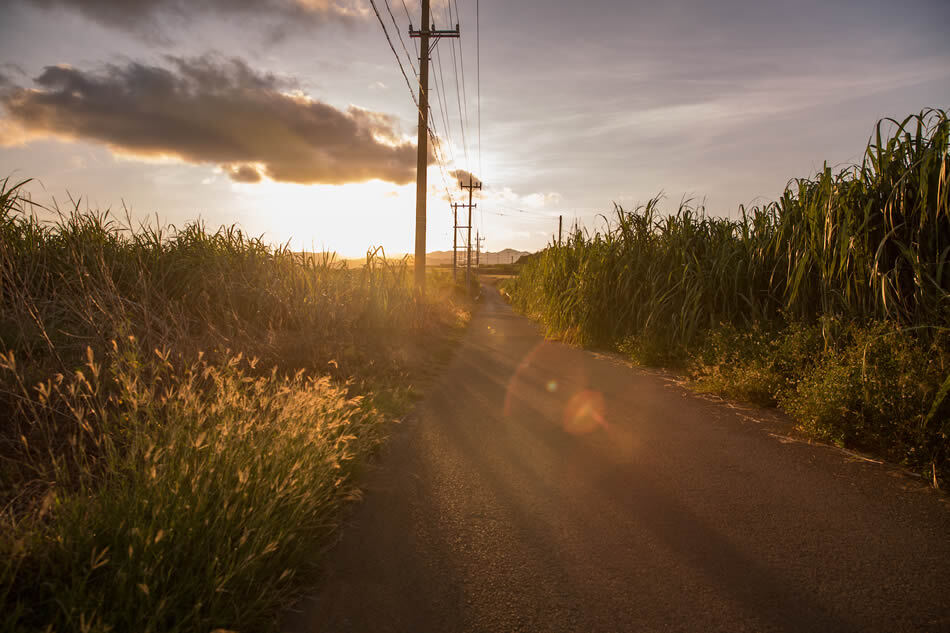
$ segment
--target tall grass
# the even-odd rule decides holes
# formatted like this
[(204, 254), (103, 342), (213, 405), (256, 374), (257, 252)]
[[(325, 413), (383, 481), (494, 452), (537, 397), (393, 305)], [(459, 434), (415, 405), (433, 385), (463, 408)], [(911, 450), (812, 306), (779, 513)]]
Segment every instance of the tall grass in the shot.
[(352, 271), (328, 258), (275, 249), (230, 227), (212, 233), (198, 223), (179, 229), (121, 224), (108, 215), (71, 210), (48, 223), (40, 220), (18, 188), (2, 185), (0, 198), (0, 407), (5, 413), (0, 444), (0, 631), (160, 631), (261, 630), (273, 627), (275, 610), (293, 596), (334, 526), (339, 506), (358, 494), (354, 477), (374, 447), (436, 340), (466, 316), (447, 283), (436, 283), (427, 300), (416, 296), (406, 262), (390, 262), (373, 250), (364, 268)]
[[(919, 365), (934, 365), (913, 420), (901, 419), (900, 424), (923, 426), (927, 445), (901, 446), (901, 456), (916, 466), (941, 464), (948, 457), (945, 397), (949, 386), (945, 331), (950, 325), (950, 126), (946, 111), (930, 109), (900, 121), (886, 118), (877, 124), (862, 162), (835, 172), (827, 166), (813, 177), (792, 180), (779, 200), (739, 211), (737, 219), (712, 217), (686, 200), (671, 215), (660, 212), (660, 197), (630, 211), (617, 206), (601, 231), (572, 233), (562, 247), (553, 245), (529, 260), (508, 289), (518, 307), (544, 321), (552, 332), (589, 345), (618, 347), (649, 363), (689, 362), (709, 341), (710, 333), (725, 327), (734, 332), (765, 332), (765, 339), (779, 340), (779, 332), (794, 324), (817, 328), (821, 345), (817, 351), (830, 353), (846, 340), (856, 345), (851, 326), (882, 327), (920, 352)], [(796, 390), (804, 365), (783, 377), (782, 390)], [(863, 373), (876, 360), (859, 353)], [(780, 399), (777, 387), (767, 398)], [(896, 434), (879, 430), (889, 441)], [(932, 374), (943, 372), (935, 386)]]

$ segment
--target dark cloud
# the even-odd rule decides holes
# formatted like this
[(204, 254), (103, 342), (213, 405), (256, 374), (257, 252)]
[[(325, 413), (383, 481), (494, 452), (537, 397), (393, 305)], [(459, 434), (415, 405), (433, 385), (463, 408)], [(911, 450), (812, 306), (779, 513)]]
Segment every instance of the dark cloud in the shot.
[(261, 181), (262, 179), (260, 172), (253, 166), (249, 165), (239, 165), (235, 166), (230, 166), (225, 169), (231, 179), (236, 182), (245, 183), (256, 183)]
[(449, 172), (450, 176), (461, 183), (468, 185), (470, 183), (476, 184), (482, 181), (479, 178), (466, 170), (458, 169)]
[(359, 3), (354, 0), (23, 0), (29, 4), (44, 9), (60, 7), (75, 10), (90, 19), (108, 26), (141, 31), (150, 29), (155, 23), (168, 20), (180, 23), (198, 14), (217, 18), (238, 18), (254, 16), (256, 20), (264, 19), (287, 24), (310, 25), (327, 21), (349, 21), (363, 14)]
[(283, 182), (337, 184), (378, 179), (404, 185), (415, 178), (415, 145), (402, 139), (394, 117), (350, 106), (344, 111), (291, 91), (295, 83), (253, 70), (241, 60), (206, 57), (194, 59), (168, 58), (171, 69), (134, 63), (123, 66), (110, 65), (97, 74), (63, 66), (47, 67), (35, 81), (37, 89), (9, 88), (0, 93), (0, 105), (6, 111), (8, 122), (18, 125), (26, 134), (98, 141), (121, 153), (145, 156), (172, 156), (188, 162), (218, 164), (236, 181), (255, 182), (263, 175)]

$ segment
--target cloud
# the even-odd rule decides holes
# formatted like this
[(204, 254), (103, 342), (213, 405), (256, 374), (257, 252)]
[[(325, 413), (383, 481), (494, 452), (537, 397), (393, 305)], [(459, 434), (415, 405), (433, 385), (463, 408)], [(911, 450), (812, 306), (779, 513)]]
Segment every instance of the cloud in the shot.
[(311, 26), (316, 23), (331, 21), (347, 21), (365, 16), (367, 11), (358, 0), (24, 0), (29, 4), (43, 9), (64, 8), (79, 12), (87, 18), (107, 26), (139, 31), (148, 30), (154, 23), (169, 20), (180, 23), (197, 15), (205, 15), (216, 19), (249, 16), (264, 17), (286, 25)]
[(191, 163), (219, 165), (234, 181), (257, 182), (264, 175), (275, 181), (309, 184), (339, 184), (377, 179), (403, 185), (415, 179), (416, 147), (403, 138), (393, 117), (351, 106), (343, 111), (293, 90), (295, 82), (256, 71), (240, 60), (207, 56), (189, 59), (168, 57), (169, 68), (130, 63), (124, 66), (111, 65), (96, 74), (65, 66), (48, 66), (35, 81), (37, 88), (29, 89), (6, 83), (0, 94), (0, 106), (7, 114), (0, 145), (22, 141), (24, 136), (93, 141), (107, 145), (114, 153), (149, 158), (174, 158)]
[(225, 170), (233, 181), (241, 183), (256, 183), (262, 180), (261, 175), (256, 167), (249, 165), (239, 165), (229, 167)]
[(449, 172), (449, 174), (454, 180), (467, 184), (472, 183), (476, 184), (481, 182), (481, 179), (470, 172), (462, 169), (457, 169)]
[(449, 192), (442, 188), (440, 182), (430, 183), (430, 193), (447, 202), (458, 201), (467, 202), (467, 191), (454, 189), (459, 183), (467, 184), (471, 182), (483, 184), (482, 190), (474, 192), (475, 198), (483, 208), (507, 210), (501, 215), (509, 215), (512, 221), (537, 221), (540, 216), (535, 211), (543, 216), (544, 212), (560, 205), (564, 199), (559, 192), (547, 192), (519, 193), (508, 187), (492, 187), (482, 182), (480, 178), (462, 168), (447, 172), (451, 180), (449, 186), (454, 191), (455, 199), (451, 198)]

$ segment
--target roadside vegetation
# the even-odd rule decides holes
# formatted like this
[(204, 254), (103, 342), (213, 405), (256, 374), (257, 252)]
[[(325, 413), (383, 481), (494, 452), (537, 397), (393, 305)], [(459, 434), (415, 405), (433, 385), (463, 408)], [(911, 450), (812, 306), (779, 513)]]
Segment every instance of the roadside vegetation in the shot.
[[(520, 269), (520, 265), (517, 261), (513, 263), (481, 265), (479, 269), (480, 274), (487, 275), (497, 278), (503, 278), (517, 275)], [(531, 257), (529, 256), (523, 256), (522, 259), (525, 257)]]
[(781, 405), (811, 437), (876, 453), (903, 464), (938, 484), (950, 477), (950, 158), (950, 124), (946, 111), (930, 109), (900, 121), (885, 119), (877, 123), (861, 164), (835, 171), (827, 166), (813, 177), (793, 179), (777, 202), (739, 210), (738, 219), (712, 217), (686, 200), (672, 213), (660, 211), (660, 196), (630, 211), (617, 205), (601, 231), (572, 233), (561, 247), (553, 246), (522, 262), (520, 275), (505, 285), (516, 307), (545, 324), (550, 334), (584, 345), (616, 349), (639, 363), (687, 369), (699, 388), (767, 405)]
[(230, 227), (211, 232), (199, 223), (179, 229), (129, 225), (106, 215), (73, 209), (45, 223), (18, 187), (3, 183), (0, 192), (0, 627), (4, 631), (254, 631), (274, 628), (277, 611), (296, 597), (333, 531), (342, 505), (357, 496), (359, 470), (413, 397), (413, 388), (428, 366), (449, 354), (452, 336), (468, 319), (467, 303), (444, 275), (430, 277), (428, 298), (418, 299), (406, 261), (388, 262), (379, 251), (368, 253), (366, 266), (355, 271), (328, 259), (271, 247)]

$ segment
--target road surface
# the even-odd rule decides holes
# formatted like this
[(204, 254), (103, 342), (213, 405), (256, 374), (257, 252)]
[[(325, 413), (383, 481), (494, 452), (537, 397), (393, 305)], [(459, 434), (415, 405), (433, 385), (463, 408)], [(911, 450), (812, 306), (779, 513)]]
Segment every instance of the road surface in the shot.
[(950, 510), (945, 497), (895, 469), (785, 436), (789, 425), (781, 416), (692, 394), (661, 374), (635, 369), (614, 358), (543, 340), (536, 325), (513, 313), (493, 289), (489, 289), (455, 357), (409, 419), (397, 431), (370, 480), (365, 500), (349, 517), (336, 547), (327, 555), (321, 588), (289, 617), (284, 629), (297, 632), (616, 631), (950, 631)]

